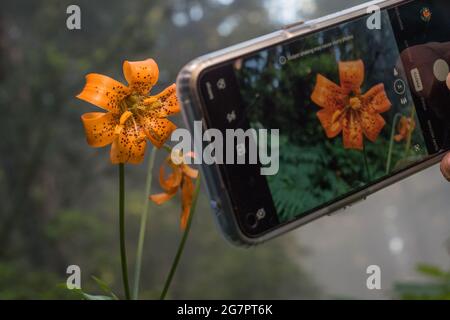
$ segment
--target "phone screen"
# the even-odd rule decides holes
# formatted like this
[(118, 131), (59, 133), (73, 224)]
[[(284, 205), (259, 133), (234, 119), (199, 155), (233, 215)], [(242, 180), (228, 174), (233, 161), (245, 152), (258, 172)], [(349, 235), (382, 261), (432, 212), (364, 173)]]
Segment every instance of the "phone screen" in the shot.
[(251, 128), (279, 128), (279, 170), (276, 174), (265, 177), (276, 214), (276, 224), (287, 223), (378, 182), (398, 172), (423, 161), (449, 147), (450, 115), (450, 94), (445, 82), (449, 72), (450, 58), (450, 18), (450, 5), (447, 0), (415, 1), (383, 10), (369, 23), (366, 16), (256, 52), (233, 61), (222, 67), (221, 74), (228, 74), (229, 80), (239, 93), (233, 107)]

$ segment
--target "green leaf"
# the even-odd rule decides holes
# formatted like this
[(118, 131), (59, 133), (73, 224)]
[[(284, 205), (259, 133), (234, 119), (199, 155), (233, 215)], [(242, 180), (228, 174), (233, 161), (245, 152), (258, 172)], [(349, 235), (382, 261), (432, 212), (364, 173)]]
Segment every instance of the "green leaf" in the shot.
[(395, 292), (403, 299), (408, 300), (445, 300), (450, 298), (450, 293), (448, 285), (437, 283), (396, 283), (394, 287)]
[(101, 290), (115, 300), (119, 300), (119, 298), (114, 294), (112, 290), (107, 283), (100, 279), (94, 276), (91, 276), (92, 278), (97, 284)]
[(83, 297), (87, 300), (114, 300), (113, 298), (109, 296), (97, 295), (92, 295), (82, 292)]
[(417, 267), (417, 271), (422, 274), (432, 277), (437, 278), (449, 278), (450, 274), (444, 271), (438, 267), (432, 265), (424, 264), (419, 264)]
[(86, 300), (113, 300), (113, 298), (108, 296), (98, 295), (94, 295), (88, 294), (84, 292), (80, 289), (72, 289), (69, 291), (71, 291), (78, 294), (80, 297)]

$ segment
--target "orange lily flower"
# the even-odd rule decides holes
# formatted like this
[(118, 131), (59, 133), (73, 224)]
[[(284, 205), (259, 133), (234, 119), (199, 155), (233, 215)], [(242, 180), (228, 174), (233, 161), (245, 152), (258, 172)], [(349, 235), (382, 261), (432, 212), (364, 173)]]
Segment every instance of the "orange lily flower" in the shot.
[(402, 116), (399, 122), (397, 129), (398, 129), (398, 133), (394, 138), (396, 142), (400, 142), (408, 138), (410, 134), (414, 131), (416, 125), (414, 119), (409, 117)]
[(123, 61), (123, 73), (128, 83), (128, 87), (108, 76), (92, 73), (87, 75), (85, 86), (77, 98), (84, 100), (105, 110), (107, 112), (92, 112), (83, 114), (81, 118), (84, 126), (88, 144), (93, 147), (102, 147), (112, 144), (110, 154), (111, 162), (115, 164), (122, 163), (138, 164), (143, 160), (147, 143), (146, 138), (159, 149), (177, 127), (166, 117), (180, 111), (175, 84), (170, 86), (155, 96), (148, 96), (151, 89), (157, 82), (159, 75), (159, 69), (153, 58), (142, 61)]
[(334, 138), (343, 132), (343, 144), (345, 149), (354, 149), (363, 150), (364, 136), (371, 141), (375, 142), (379, 134), (385, 125), (385, 121), (380, 114), (389, 110), (391, 105), (382, 83), (376, 85), (364, 94), (360, 91), (364, 80), (364, 64), (362, 60), (357, 61), (339, 62), (340, 85), (336, 84), (320, 74), (317, 75), (317, 82), (311, 97), (313, 102), (323, 109), (316, 113), (329, 139)]
[[(181, 189), (182, 199), (181, 228), (186, 229), (193, 200), (194, 186), (192, 179), (198, 178), (198, 171), (188, 166), (185, 162), (183, 155), (179, 152), (174, 151), (171, 155), (168, 156), (160, 168), (159, 177), (159, 182), (162, 188), (165, 192), (148, 196), (150, 200), (159, 205), (163, 204), (175, 196), (178, 190)], [(165, 165), (166, 165), (173, 170), (166, 178), (165, 170)], [(173, 157), (177, 157), (176, 161), (173, 161)], [(192, 154), (186, 155), (192, 157)]]

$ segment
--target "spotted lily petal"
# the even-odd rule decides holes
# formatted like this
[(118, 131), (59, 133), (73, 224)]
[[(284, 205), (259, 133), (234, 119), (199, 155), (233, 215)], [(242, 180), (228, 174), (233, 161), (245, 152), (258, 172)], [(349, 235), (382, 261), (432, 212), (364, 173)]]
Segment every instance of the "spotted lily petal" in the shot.
[(106, 113), (98, 112), (84, 113), (81, 118), (83, 123), (88, 144), (93, 147), (103, 147), (112, 143), (115, 137), (114, 134), (115, 127), (119, 124), (119, 116), (110, 112)]
[(180, 186), (182, 179), (182, 171), (179, 166), (178, 166), (174, 164), (170, 161), (166, 159), (165, 163), (166, 163), (169, 168), (171, 168), (172, 172), (166, 177), (165, 171), (165, 167), (164, 163), (160, 168), (159, 177), (159, 182), (162, 188), (166, 191), (171, 192), (176, 191), (179, 186)]
[(354, 149), (363, 150), (363, 133), (362, 128), (355, 115), (354, 112), (348, 112), (343, 120), (343, 142), (344, 148), (349, 149)]
[(153, 59), (149, 59), (142, 61), (125, 61), (123, 64), (123, 72), (131, 90), (131, 91), (136, 92), (143, 95), (147, 95), (152, 87), (156, 84), (159, 76), (159, 71), (158, 67), (156, 63)]
[(375, 142), (384, 126), (385, 126), (385, 121), (383, 117), (379, 114), (377, 113), (371, 113), (366, 111), (362, 111), (360, 114), (360, 123), (363, 130), (364, 134), (370, 141)]
[(339, 62), (339, 69), (340, 83), (342, 88), (344, 88), (347, 93), (354, 92), (352, 93), (358, 94), (360, 93), (360, 89), (363, 83), (364, 79), (364, 64), (362, 60), (357, 60), (355, 61)]
[(147, 143), (144, 136), (139, 129), (140, 128), (136, 129), (136, 127), (131, 118), (123, 127), (116, 126), (121, 129), (116, 132), (116, 136), (112, 144), (110, 156), (112, 164), (125, 163), (138, 164), (142, 162), (144, 158)]
[(86, 75), (86, 83), (81, 93), (76, 97), (113, 113), (119, 113), (120, 109), (119, 104), (130, 92), (128, 88), (119, 82), (107, 76), (94, 73)]
[(335, 110), (344, 108), (347, 95), (345, 93), (342, 88), (337, 85), (336, 84), (320, 74), (317, 74), (317, 82), (311, 97), (312, 101), (320, 107), (334, 111)]
[(158, 148), (161, 148), (176, 128), (175, 124), (165, 118), (157, 118), (153, 112), (143, 112), (140, 117), (139, 120), (147, 137), (152, 143), (152, 144)]
[(376, 112), (381, 113), (388, 111), (392, 105), (386, 93), (384, 88), (384, 84), (379, 84), (373, 87), (362, 96), (363, 104), (368, 108)]
[(326, 134), (328, 138), (333, 138), (337, 136), (342, 130), (342, 121), (341, 119), (343, 115), (343, 111), (339, 110), (335, 110), (323, 109), (318, 112), (317, 111), (317, 116), (321, 122), (322, 126), (325, 130)]
[(160, 117), (166, 117), (173, 114), (180, 112), (180, 108), (176, 93), (176, 86), (177, 85), (173, 84), (168, 87), (160, 93), (158, 95), (152, 96), (144, 100), (144, 103), (154, 109)]

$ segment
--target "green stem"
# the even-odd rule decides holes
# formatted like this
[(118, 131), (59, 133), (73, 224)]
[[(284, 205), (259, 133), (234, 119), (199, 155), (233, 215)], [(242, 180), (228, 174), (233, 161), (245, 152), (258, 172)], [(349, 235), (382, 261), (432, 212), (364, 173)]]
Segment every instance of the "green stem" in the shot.
[[(405, 158), (407, 158), (408, 157), (411, 146), (412, 140), (412, 136), (413, 130), (409, 130), (408, 134), (407, 141), (405, 148)], [(415, 122), (415, 107), (413, 106), (411, 111), (410, 118), (411, 120), (409, 121)]]
[(363, 152), (364, 162), (366, 170), (367, 178), (368, 178), (368, 182), (371, 182), (371, 175), (370, 170), (368, 165), (368, 161), (367, 159), (366, 148), (364, 144), (363, 147)]
[(145, 194), (145, 199), (144, 208), (141, 216), (139, 236), (137, 251), (134, 278), (133, 295), (133, 299), (136, 300), (138, 299), (139, 291), (140, 280), (142, 261), (143, 249), (144, 245), (147, 222), (148, 216), (149, 201), (148, 197), (150, 193), (151, 189), (152, 180), (153, 174), (152, 174), (156, 152), (157, 148), (153, 147), (149, 160), (147, 170), (147, 174)]
[(395, 131), (397, 126), (398, 119), (403, 115), (399, 113), (396, 113), (394, 117), (391, 132), (390, 141), (388, 154), (386, 166), (386, 175), (389, 174), (391, 167), (394, 142)]
[(195, 212), (198, 197), (200, 188), (200, 174), (196, 180), (194, 196), (192, 205), (190, 211), (188, 220), (186, 228), (176, 254), (175, 258), (173, 262), (168, 276), (165, 283), (164, 288), (160, 296), (160, 300), (164, 300), (166, 296), (176, 270), (183, 252), (191, 227), (192, 220)]
[(168, 146), (170, 145), (165, 144), (161, 147), (169, 153), (173, 152), (172, 151), (172, 147)]
[(119, 186), (120, 190), (119, 199), (119, 211), (120, 223), (119, 221), (120, 229), (120, 246), (121, 258), (122, 274), (123, 284), (125, 293), (125, 297), (128, 301), (130, 298), (130, 294), (128, 278), (127, 261), (125, 241), (125, 213), (124, 215), (125, 209), (125, 183), (124, 164), (120, 162), (119, 167)]

